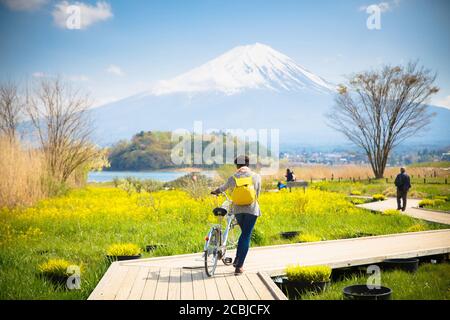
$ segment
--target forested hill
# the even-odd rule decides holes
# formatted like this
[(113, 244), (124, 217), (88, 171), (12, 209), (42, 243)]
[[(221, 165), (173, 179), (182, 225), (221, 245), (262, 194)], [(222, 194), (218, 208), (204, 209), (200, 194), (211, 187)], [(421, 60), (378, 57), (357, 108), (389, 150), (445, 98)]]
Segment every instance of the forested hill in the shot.
[[(171, 142), (171, 132), (161, 131), (150, 131), (146, 132), (142, 131), (132, 137), (130, 141), (123, 140), (112, 146), (108, 153), (108, 159), (111, 166), (107, 169), (120, 171), (131, 170), (135, 171), (150, 170), (181, 167), (174, 164), (171, 159), (171, 151), (174, 144)], [(203, 150), (207, 145), (211, 143), (211, 136), (204, 136), (202, 142)], [(250, 148), (250, 143), (246, 142), (244, 148), (248, 151)], [(235, 136), (233, 139), (235, 143), (242, 143)], [(213, 167), (210, 165), (202, 165), (199, 167)], [(219, 134), (217, 135), (225, 139), (225, 135)], [(257, 146), (261, 150), (262, 146)], [(192, 146), (191, 150), (195, 150)]]
[(110, 170), (149, 170), (174, 167), (170, 157), (171, 151), (171, 136), (170, 132), (159, 132), (155, 131), (147, 132), (142, 131), (132, 137), (130, 141), (123, 140), (114, 145), (109, 151), (108, 158), (111, 165)]

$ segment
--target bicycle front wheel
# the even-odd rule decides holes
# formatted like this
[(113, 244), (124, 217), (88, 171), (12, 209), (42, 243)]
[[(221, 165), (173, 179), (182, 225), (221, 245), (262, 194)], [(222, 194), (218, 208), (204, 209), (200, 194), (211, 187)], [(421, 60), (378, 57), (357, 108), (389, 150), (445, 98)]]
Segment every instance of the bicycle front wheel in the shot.
[(241, 234), (241, 230), (236, 220), (233, 220), (233, 221), (228, 232), (228, 238), (227, 245), (228, 249), (233, 249), (237, 248), (238, 242)]
[(216, 268), (219, 257), (220, 237), (220, 231), (215, 227), (213, 227), (210, 232), (206, 241), (205, 249), (204, 253), (205, 263), (205, 270), (208, 277), (213, 276)]

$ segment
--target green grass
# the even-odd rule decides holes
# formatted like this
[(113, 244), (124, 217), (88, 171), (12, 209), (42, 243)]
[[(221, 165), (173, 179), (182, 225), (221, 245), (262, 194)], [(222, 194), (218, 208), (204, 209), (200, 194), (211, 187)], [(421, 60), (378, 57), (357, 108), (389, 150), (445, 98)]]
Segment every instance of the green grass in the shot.
[(432, 203), (434, 204), (424, 206), (424, 208), (434, 210), (448, 212), (450, 213), (450, 201), (436, 201)]
[[(359, 182), (341, 181), (343, 182), (334, 181), (316, 182), (311, 185), (312, 188), (316, 188), (320, 190), (336, 192), (342, 193), (350, 195), (352, 191), (357, 190), (361, 191), (362, 195), (368, 196), (372, 196), (375, 194), (383, 194), (387, 196), (396, 196), (396, 189), (392, 181), (387, 183), (382, 179), (380, 180), (373, 180), (370, 182), (366, 180)], [(431, 183), (423, 184), (423, 180), (420, 179), (421, 183), (416, 183), (413, 178), (412, 187), (409, 193), (409, 197), (422, 198), (437, 196), (450, 196), (450, 184), (442, 184), (444, 183), (437, 184)]]
[[(105, 258), (107, 248), (114, 243), (133, 243), (143, 249), (146, 244), (159, 243), (163, 245), (151, 253), (145, 253), (144, 257), (200, 252), (203, 248), (204, 237), (210, 225), (216, 221), (210, 211), (224, 200), (213, 197), (195, 198), (185, 192), (178, 190), (128, 195), (124, 190), (102, 186), (73, 190), (63, 196), (45, 200), (28, 209), (0, 210), (0, 299), (86, 299), (99, 281), (109, 265)], [(310, 189), (305, 193), (299, 189), (292, 192), (262, 193), (260, 200), (263, 215), (257, 221), (253, 245), (268, 245), (288, 243), (298, 241), (282, 239), (278, 234), (283, 231), (298, 230), (305, 234), (311, 234), (323, 240), (406, 232), (419, 221), (407, 216), (385, 216), (357, 208), (342, 194)], [(81, 277), (81, 290), (65, 291), (57, 288), (38, 275), (38, 266), (50, 259), (64, 259), (83, 266)], [(438, 229), (446, 226), (421, 222), (422, 229)]]
[(424, 167), (443, 168), (449, 168), (450, 166), (450, 161), (441, 161), (437, 162), (426, 162), (414, 163), (408, 166), (411, 167)]
[[(392, 298), (395, 300), (450, 300), (450, 264), (446, 263), (440, 264), (429, 264), (421, 265), (416, 273), (412, 274), (404, 271), (386, 271), (381, 273), (381, 285), (389, 287), (393, 290), (393, 294)], [(301, 299), (312, 300), (337, 300), (342, 299), (342, 291), (344, 287), (356, 284), (366, 284), (367, 276), (353, 276), (342, 281), (334, 282), (331, 285), (325, 292), (317, 293), (309, 293), (302, 295)]]

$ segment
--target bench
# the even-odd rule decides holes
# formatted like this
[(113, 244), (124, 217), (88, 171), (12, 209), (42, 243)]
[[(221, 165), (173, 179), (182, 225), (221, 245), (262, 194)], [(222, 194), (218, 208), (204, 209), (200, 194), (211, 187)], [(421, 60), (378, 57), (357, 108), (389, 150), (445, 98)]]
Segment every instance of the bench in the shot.
[(291, 191), (291, 189), (294, 188), (302, 187), (305, 193), (308, 185), (308, 182), (301, 180), (298, 181), (291, 181), (287, 182), (287, 188), (289, 188), (290, 193)]

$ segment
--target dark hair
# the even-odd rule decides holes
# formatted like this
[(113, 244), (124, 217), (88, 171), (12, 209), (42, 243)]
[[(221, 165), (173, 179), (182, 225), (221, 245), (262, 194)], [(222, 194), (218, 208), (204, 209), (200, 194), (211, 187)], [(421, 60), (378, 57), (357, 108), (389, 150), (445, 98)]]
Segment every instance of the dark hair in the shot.
[(236, 157), (234, 162), (238, 169), (244, 166), (249, 166), (249, 157), (245, 155), (241, 155), (237, 157)]

